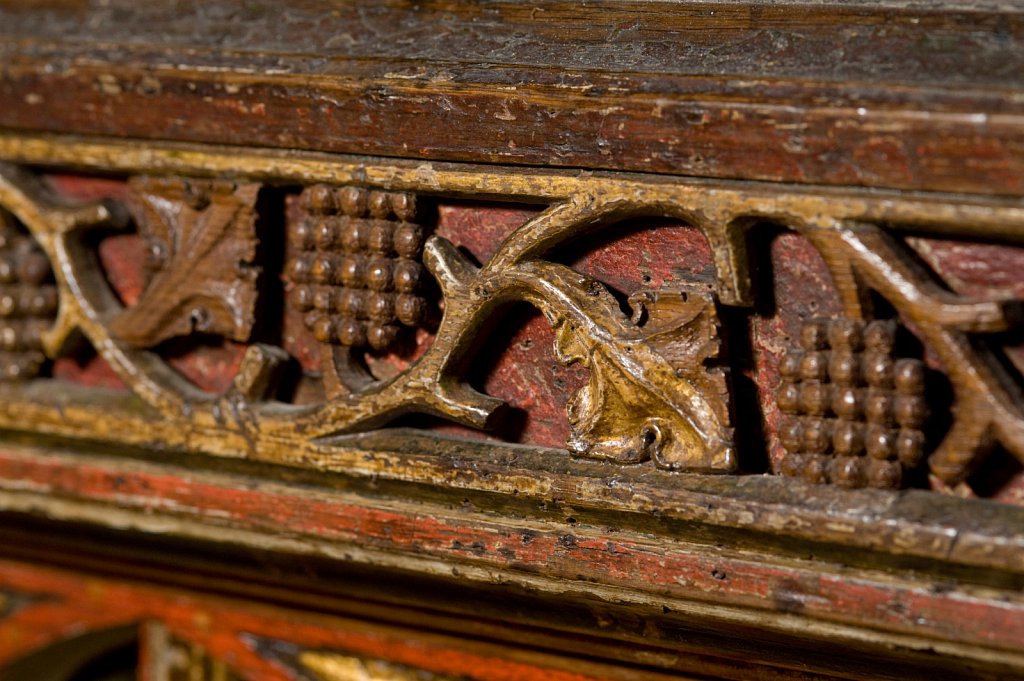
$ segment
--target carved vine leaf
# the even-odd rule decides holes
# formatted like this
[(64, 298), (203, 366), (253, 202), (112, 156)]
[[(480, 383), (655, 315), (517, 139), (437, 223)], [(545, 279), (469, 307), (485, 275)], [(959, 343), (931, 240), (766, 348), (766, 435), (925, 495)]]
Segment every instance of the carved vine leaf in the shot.
[(704, 362), (718, 355), (717, 318), (710, 293), (666, 292), (644, 292), (630, 299), (634, 306), (634, 327), (626, 327), (610, 341), (567, 318), (555, 318), (555, 356), (564, 363), (580, 362), (591, 371), (591, 381), (571, 397), (566, 408), (572, 432), (566, 446), (579, 455), (627, 464), (653, 459), (659, 467), (697, 472), (730, 472), (737, 466), (728, 425), (728, 390), (723, 370), (707, 367)]
[(254, 321), (259, 269), (252, 264), (256, 256), (255, 204), (260, 185), (191, 181), (174, 178), (136, 178), (130, 181), (135, 194), (130, 206), (147, 247), (148, 264), (154, 273), (138, 302), (117, 315), (110, 323), (111, 332), (122, 341), (137, 347), (151, 347), (167, 339), (196, 332), (215, 334), (243, 342), (249, 339)]
[[(724, 371), (708, 365), (718, 359), (720, 349), (719, 322), (711, 289), (695, 289), (690, 290), (640, 291), (630, 296), (629, 303), (633, 313), (632, 322), (640, 327), (646, 341), (675, 369), (677, 374), (695, 384), (700, 392), (712, 396), (723, 408), (728, 402), (728, 388)], [(723, 419), (727, 419), (727, 413), (723, 411)]]

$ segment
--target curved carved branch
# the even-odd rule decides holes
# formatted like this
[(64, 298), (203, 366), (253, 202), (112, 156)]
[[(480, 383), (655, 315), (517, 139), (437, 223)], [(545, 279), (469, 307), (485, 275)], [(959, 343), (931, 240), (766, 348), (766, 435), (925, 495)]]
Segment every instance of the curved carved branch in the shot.
[[(295, 423), (295, 429), (309, 437), (321, 437), (384, 423), (402, 414), (417, 411), (435, 414), (478, 429), (486, 429), (497, 411), (504, 406), (504, 402), (479, 392), (452, 376), (448, 368), (455, 358), (465, 352), (472, 340), (472, 331), (485, 309), (486, 300), (478, 299), (470, 288), (479, 271), (460, 254), (448, 241), (432, 236), (424, 250), (424, 264), (437, 279), (445, 296), (444, 314), (434, 341), (424, 354), (403, 373), (388, 382), (371, 384), (364, 389), (328, 402), (313, 412), (298, 418)], [(278, 425), (289, 428), (288, 422)]]
[(905, 257), (892, 239), (875, 226), (860, 224), (844, 226), (839, 232), (847, 254), (868, 285), (892, 302), (917, 328), (925, 341), (941, 360), (956, 392), (955, 421), (930, 461), (932, 471), (947, 483), (954, 484), (964, 480), (996, 439), (1020, 460), (1024, 462), (1024, 399), (1011, 380), (992, 362), (986, 360), (972, 345), (966, 333), (998, 331), (1007, 328), (1010, 307), (1015, 301), (997, 300), (966, 300), (938, 288)]
[[(340, 396), (296, 421), (295, 429), (309, 437), (320, 437), (384, 423), (402, 414), (415, 411), (431, 413), (477, 429), (486, 429), (504, 402), (475, 390), (453, 375), (473, 344), (475, 331), (483, 318), (502, 300), (486, 285), (487, 273), (512, 266), (523, 257), (535, 238), (551, 243), (582, 220), (600, 214), (592, 201), (582, 201), (555, 205), (517, 230), (484, 268), (476, 268), (447, 240), (432, 236), (424, 246), (423, 263), (438, 282), (445, 300), (445, 309), (434, 341), (422, 356), (401, 374), (388, 382), (371, 384), (349, 395)], [(278, 426), (288, 430), (288, 422)]]
[(57, 204), (34, 178), (12, 166), (0, 165), (0, 203), (27, 227), (50, 259), (59, 291), (58, 315), (55, 324), (43, 337), (44, 349), (51, 358), (59, 354), (73, 331), (80, 330), (120, 377), (146, 402), (164, 413), (179, 414), (189, 411), (189, 402), (203, 398), (202, 394), (165, 365), (163, 361), (151, 353), (131, 349), (114, 340), (108, 331), (109, 320), (121, 309), (95, 260), (78, 245), (80, 230), (121, 222), (121, 216), (114, 213), (106, 203), (68, 208)]
[(317, 437), (382, 423), (408, 411), (427, 411), (478, 428), (485, 428), (502, 402), (476, 391), (456, 377), (482, 319), (504, 302), (525, 299), (540, 308), (556, 331), (556, 355), (564, 362), (580, 361), (592, 371), (592, 383), (570, 402), (570, 420), (574, 430), (568, 447), (580, 454), (630, 463), (652, 457), (660, 467), (698, 471), (732, 471), (736, 466), (723, 378), (713, 399), (697, 388), (696, 382), (658, 353), (634, 324), (620, 312), (617, 303), (600, 284), (562, 266), (530, 259), (530, 255), (545, 250), (574, 232), (601, 223), (633, 204), (583, 200), (554, 206), (518, 230), (484, 268), (475, 268), (446, 240), (433, 236), (425, 247), (424, 264), (441, 285), (446, 309), (434, 342), (417, 362), (395, 379), (335, 399), (304, 419), (300, 430), (308, 436)]
[(636, 217), (651, 216), (680, 219), (696, 227), (707, 239), (713, 255), (717, 274), (716, 288), (720, 299), (728, 305), (750, 305), (752, 301), (749, 267), (746, 250), (746, 232), (751, 223), (747, 217), (739, 218), (730, 210), (694, 210), (681, 203), (647, 197), (640, 191), (630, 192), (574, 195), (569, 201), (553, 205), (515, 232), (501, 247), (484, 268), (497, 270), (544, 255), (563, 243), (613, 223)]

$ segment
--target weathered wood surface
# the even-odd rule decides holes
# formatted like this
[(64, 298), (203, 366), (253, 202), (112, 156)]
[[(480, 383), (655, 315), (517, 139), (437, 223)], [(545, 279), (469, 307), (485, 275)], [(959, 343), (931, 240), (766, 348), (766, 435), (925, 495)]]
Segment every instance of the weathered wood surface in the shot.
[[(912, 485), (1020, 503), (1024, 481), (1020, 305), (1024, 289), (1024, 9), (1004, 2), (825, 2), (377, 3), (21, 2), (0, 0), (0, 182), (7, 242), (0, 269), (34, 237), (54, 267), (4, 282), (40, 288), (0, 297), (4, 348), (49, 355), (0, 388), (0, 663), (81, 630), (151, 621), (255, 678), (320, 673), (368, 656), (439, 674), (485, 679), (580, 678), (1005, 678), (1024, 677), (1024, 508), (921, 491), (842, 490), (757, 474), (768, 470), (851, 487)], [(58, 290), (53, 328), (24, 317), (21, 303)], [(210, 262), (192, 272), (166, 246), (189, 233)], [(491, 314), (513, 300), (540, 308), (535, 318)], [(398, 298), (436, 280), (442, 293), (410, 300), (401, 320)], [(522, 414), (485, 435), (502, 400)], [(86, 360), (71, 346), (83, 334), (98, 353)], [(413, 200), (433, 211), (416, 232)], [(486, 320), (495, 342), (472, 348)], [(44, 298), (33, 315), (49, 322), (54, 309)], [(394, 247), (399, 228), (413, 235), (408, 250)], [(300, 669), (302, 645), (323, 655)], [(427, 302), (444, 309), (448, 321), (429, 320)], [(458, 420), (443, 426), (408, 412)], [(195, 187), (221, 188), (219, 204)], [(399, 344), (396, 319), (411, 331)]]
[[(542, 493), (527, 490), (509, 499), (465, 489), (461, 501), (381, 480), (368, 486), (336, 476), (253, 483), (255, 469), (201, 470), (197, 460), (173, 465), (9, 447), (0, 457), (0, 479), (21, 489), (0, 493), (3, 509), (82, 527), (81, 523), (119, 531), (93, 536), (81, 529), (63, 537), (58, 525), (10, 524), (2, 531), (12, 556), (188, 590), (212, 591), (394, 622), (396, 617), (471, 637), (500, 635), (503, 624), (548, 630), (546, 647), (581, 652), (570, 640), (580, 635), (602, 642), (583, 647), (589, 654), (681, 672), (704, 672), (742, 680), (775, 670), (784, 678), (800, 669), (841, 678), (909, 678), (938, 672), (945, 678), (1010, 678), (1019, 672), (1022, 613), (1020, 549), (1009, 552), (1002, 566), (978, 567), (901, 555), (900, 544), (917, 541), (934, 556), (958, 553), (945, 543), (996, 543), (984, 535), (1020, 524), (1020, 510), (915, 493), (884, 510), (885, 492), (859, 493), (860, 507), (848, 491), (841, 511), (832, 492), (778, 479), (748, 479), (710, 492), (686, 494), (687, 504), (647, 498), (638, 483), (635, 519), (576, 503), (570, 488)], [(120, 607), (107, 607), (104, 590), (92, 605), (109, 625), (126, 617), (166, 616), (146, 598), (115, 598)], [(786, 540), (787, 529), (798, 525), (832, 527), (836, 538), (809, 542)], [(875, 549), (850, 547), (841, 536), (872, 536), (899, 527), (895, 540)], [(502, 477), (473, 459), (447, 461), (448, 467), (485, 480)], [(308, 615), (288, 617), (290, 625), (275, 636), (302, 636)], [(203, 606), (183, 603), (180, 593), (178, 616), (190, 622)], [(176, 539), (194, 542), (188, 550), (159, 544)], [(1, 585), (34, 593), (0, 573)], [(510, 634), (540, 645), (538, 633)], [(804, 514), (789, 506), (795, 496), (804, 499)], [(40, 624), (39, 637), (57, 633)], [(764, 503), (774, 494), (783, 508)], [(652, 541), (651, 532), (672, 533)]]
[[(381, 624), (342, 616), (300, 611), (204, 594), (78, 574), (66, 571), (4, 560), (0, 562), (0, 589), (11, 596), (31, 599), (0, 620), (0, 665), (33, 653), (47, 654), (47, 646), (97, 631), (159, 622), (173, 637), (197, 645), (241, 678), (280, 681), (315, 678), (319, 681), (348, 681), (352, 676), (331, 676), (315, 673), (332, 669), (323, 657), (375, 659), (422, 671), (422, 676), (411, 677), (431, 680), (430, 674), (484, 681), (597, 681), (601, 679), (641, 679), (659, 681), (680, 677), (633, 665), (620, 665), (586, 659), (561, 657), (546, 652), (416, 630), (415, 614), (406, 613), (410, 621)], [(146, 660), (144, 648), (140, 678), (149, 681), (154, 660)], [(217, 679), (206, 675), (184, 677), (191, 679)]]
[[(95, 266), (90, 242), (72, 236), (101, 221), (124, 226), (119, 205), (131, 190), (118, 182), (56, 176), (54, 185), (72, 197), (115, 200), (68, 206), (26, 169), (4, 166), (2, 203), (52, 259), (62, 296), (58, 323), (42, 337), (52, 357), (62, 360), (65, 341), (79, 327), (129, 390), (107, 392), (75, 372), (3, 387), (0, 414), (9, 448), (0, 458), (0, 509), (20, 519), (11, 530), (13, 551), (30, 560), (54, 561), (53, 549), (15, 538), (35, 515), (70, 525), (129, 529), (136, 539), (162, 534), (191, 542), (189, 552), (208, 545), (324, 557), (330, 562), (413, 575), (420, 584), (438, 579), (466, 589), (534, 591), (549, 608), (611, 605), (611, 622), (643, 620), (643, 633), (596, 618), (557, 626), (558, 616), (540, 606), (521, 623), (569, 632), (599, 630), (617, 645), (658, 645), (671, 659), (658, 662), (663, 670), (697, 670), (678, 662), (680, 652), (705, 651), (716, 637), (728, 639), (726, 656), (752, 666), (733, 676), (746, 679), (764, 667), (858, 678), (946, 673), (997, 678), (1020, 673), (1022, 509), (932, 494), (816, 489), (793, 479), (678, 475), (655, 455), (626, 459), (639, 467), (572, 459), (567, 451), (446, 437), (428, 429), (379, 430), (379, 410), (432, 407), (434, 385), (449, 391), (465, 376), (440, 364), (399, 364), (379, 386), (402, 385), (403, 371), (421, 371), (409, 394), (396, 388), (391, 402), (360, 402), (360, 391), (293, 404), (263, 395), (276, 356), (264, 345), (249, 346), (236, 364), (218, 370), (227, 392), (210, 394), (175, 372), (158, 347), (143, 353), (112, 335), (107, 321), (144, 302), (148, 285), (132, 267), (130, 242), (121, 233)], [(737, 315), (789, 310), (746, 340), (767, 353), (828, 317), (849, 316), (835, 330), (887, 330), (883, 339), (863, 338), (869, 366), (888, 366), (893, 323), (861, 325), (872, 317), (851, 266), (919, 332), (957, 389), (956, 424), (989, 402), (1010, 415), (982, 414), (1001, 430), (970, 432), (947, 447), (967, 472), (994, 433), (1019, 458), (1011, 383), (982, 370), (984, 347), (967, 345), (966, 337), (1013, 330), (1013, 296), (957, 297), (909, 266), (896, 226), (921, 239), (952, 235), (988, 242), (1020, 239), (1024, 210), (1016, 199), (710, 181), (677, 182), (670, 176), (496, 170), (486, 167), (161, 143), (141, 148), (93, 139), (0, 135), (3, 155), (25, 164), (122, 172), (182, 173), (264, 182), (277, 192), (283, 232), (301, 201), (293, 185), (362, 183), (375, 192), (424, 192), (444, 200), (519, 199), (485, 238), (471, 230), (474, 220), (439, 222), (428, 251), (431, 270), (444, 290), (448, 331), (439, 330), (430, 348), (457, 347), (475, 333), (491, 296), (521, 297), (540, 308), (553, 331), (556, 359), (590, 351), (575, 345), (599, 336), (602, 368), (635, 380), (655, 365), (610, 354), (662, 350), (680, 364), (658, 384), (676, 386), (692, 379), (700, 395), (720, 390), (701, 361), (686, 360), (688, 343), (656, 340), (666, 319), (648, 286), (656, 277), (673, 286), (700, 281)], [(622, 218), (654, 214), (675, 237), (647, 242), (687, 249), (692, 236), (706, 241), (678, 271), (650, 254), (639, 268), (598, 249), (562, 256), (599, 280), (543, 258), (573, 237), (607, 225), (610, 244), (631, 231), (614, 229)], [(779, 263), (800, 270), (757, 290), (738, 234), (762, 228), (777, 236), (771, 220), (793, 228)], [(638, 334), (602, 282), (621, 284), (635, 313), (645, 305), (654, 334)], [(809, 335), (804, 351), (851, 349), (861, 341), (820, 331)], [(693, 327), (700, 359), (713, 339), (710, 323)], [(798, 365), (804, 380), (820, 380), (826, 359)], [(113, 561), (82, 557), (82, 569), (111, 571)], [(454, 243), (478, 249), (481, 268), (456, 252)], [(440, 202), (438, 214), (459, 215), (459, 205)], [(211, 572), (228, 579), (232, 569), (219, 562)], [(545, 284), (559, 293), (550, 299), (534, 291)], [(142, 552), (129, 565), (160, 561)], [(349, 422), (372, 432), (345, 435)], [(289, 343), (288, 353), (303, 356), (302, 343)], [(756, 361), (756, 355), (740, 355), (739, 368)], [(878, 372), (866, 394), (890, 373)], [(424, 607), (447, 607), (426, 596)], [(152, 579), (175, 581), (159, 569)]]
[(583, 5), (567, 2), (289, 3), (287, 8), (256, 3), (90, 2), (85, 0), (43, 5), (12, 0), (0, 4), (0, 126), (13, 129), (284, 147), (429, 159), (632, 170), (705, 176), (1019, 195), (1024, 187), (1024, 106), (1016, 94), (1024, 84), (1024, 22), (1021, 8), (1009, 3), (919, 3), (607, 2)]

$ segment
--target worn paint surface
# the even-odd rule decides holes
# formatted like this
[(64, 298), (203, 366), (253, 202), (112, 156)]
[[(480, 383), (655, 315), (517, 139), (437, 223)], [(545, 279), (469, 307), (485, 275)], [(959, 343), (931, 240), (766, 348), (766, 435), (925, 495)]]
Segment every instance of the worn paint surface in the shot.
[(842, 311), (838, 292), (825, 263), (810, 242), (794, 233), (781, 233), (764, 239), (757, 245), (768, 257), (759, 259), (760, 268), (754, 313), (749, 320), (750, 345), (753, 363), (741, 369), (745, 378), (753, 382), (764, 421), (759, 432), (753, 431), (748, 442), (755, 447), (762, 441), (772, 467), (777, 468), (782, 450), (778, 441), (779, 410), (775, 400), (774, 391), (779, 382), (778, 366), (784, 349), (799, 338), (801, 325), (806, 319), (839, 315)]
[(428, 159), (613, 169), (783, 181), (1016, 194), (1023, 189), (1021, 103), (1008, 93), (1020, 87), (1022, 27), (1019, 11), (1011, 7), (971, 2), (939, 7), (906, 2), (843, 6), (815, 4), (608, 2), (595, 9), (573, 3), (489, 3), (486, 7), (445, 2), (372, 6), (346, 1), (325, 14), (317, 3), (292, 4), (280, 14), (249, 5), (218, 4), (211, 9), (163, 1), (139, 6), (126, 0), (105, 5), (72, 1), (42, 12), (13, 0), (0, 7), (5, 67), (0, 87), (6, 102), (0, 121), (7, 128), (320, 150)]
[[(798, 230), (756, 244), (751, 264), (772, 275), (745, 292), (723, 258), (695, 230), (673, 221), (632, 222), (565, 249), (556, 258), (626, 296), (638, 289), (723, 280), (725, 332), (744, 470), (766, 472), (779, 460), (773, 391), (781, 352), (810, 316), (861, 315), (859, 276), (897, 307), (959, 389), (957, 410), (935, 403), (954, 426), (935, 468), (939, 489), (1021, 503), (1024, 436), (1017, 392), (1023, 363), (1011, 307), (973, 297), (1021, 297), (1021, 253), (1000, 241), (1018, 238), (1024, 133), (1020, 98), (1023, 24), (1015, 8), (964, 0), (933, 8), (900, 0), (840, 7), (794, 3), (602, 3), (599, 10), (562, 2), (359, 6), (295, 3), (275, 17), (255, 5), (154, 3), (142, 8), (116, 1), (39, 7), (0, 2), (0, 124), (8, 129), (163, 140), (136, 150), (66, 138), (34, 156), (8, 145), (24, 163), (90, 166), (105, 173), (174, 172), (292, 183), (352, 183), (439, 194), (437, 231), (481, 264), (534, 209), (486, 202), (513, 194), (531, 201), (562, 201), (579, 191), (661, 193), (719, 238), (725, 230), (702, 210), (721, 201), (736, 215), (774, 218)], [(719, 621), (727, 653), (763, 662), (742, 645), (751, 635), (788, 630), (787, 646), (764, 645), (766, 655), (793, 655), (793, 630), (810, 628), (806, 659), (779, 663), (871, 677), (812, 644), (828, 641), (897, 678), (884, 656), (912, 658), (935, 679), (945, 658), (981, 665), (991, 679), (1021, 670), (1020, 510), (997, 504), (774, 487), (771, 480), (710, 480), (568, 460), (563, 451), (492, 447), (432, 436), (469, 430), (413, 420), (433, 433), (385, 433), (334, 444), (268, 436), (240, 401), (224, 402), (193, 420), (151, 419), (131, 397), (141, 393), (167, 415), (194, 406), (125, 386), (106, 362), (86, 354), (54, 363), (60, 386), (0, 404), (11, 428), (27, 422), (48, 437), (105, 439), (151, 451), (201, 452), (342, 473), (333, 483), (360, 487), (350, 495), (309, 485), (283, 489), (265, 481), (302, 475), (295, 471), (217, 478), (213, 461), (158, 471), (43, 452), (0, 455), (5, 510), (287, 551), (313, 552), (405, 569), (462, 582), (514, 583), (553, 596), (640, 604), (656, 613)], [(487, 436), (561, 448), (569, 433), (564, 406), (592, 376), (554, 361), (556, 335), (538, 314), (500, 316), (467, 379), (511, 404), (515, 417)], [(264, 636), (294, 614), (278, 608), (257, 622), (243, 604), (212, 625), (206, 601), (180, 593), (173, 599), (144, 587), (86, 579), (87, 610), (98, 617), (158, 617), (258, 676), (281, 673), (239, 630)], [(305, 614), (293, 633), (307, 641), (368, 654), (387, 647), (392, 659), (453, 675), (482, 664), (494, 678), (578, 678), (573, 670), (540, 671), (437, 647), (410, 653), (408, 632), (374, 645), (335, 622), (307, 626)], [(212, 394), (231, 391), (246, 348), (238, 343), (187, 341), (157, 348), (177, 374)], [(294, 315), (266, 320), (258, 340), (283, 345), (306, 372), (282, 390), (295, 404), (319, 403), (316, 348)], [(676, 180), (565, 174), (302, 157), (297, 148), (417, 159), (653, 172), (689, 177)], [(120, 301), (133, 306), (146, 286), (139, 241), (131, 234), (102, 236), (98, 258)], [(925, 289), (931, 275), (905, 277), (889, 229), (902, 221), (991, 243), (910, 240), (922, 259), (957, 297)], [(442, 337), (423, 330), (404, 352), (366, 357), (378, 377), (392, 376)], [(53, 177), (68, 199), (124, 198), (120, 181)], [(8, 563), (0, 571), (13, 589), (83, 590), (83, 577), (49, 573), (36, 583)], [(279, 147), (287, 154), (179, 148), (159, 150), (168, 141)], [(958, 192), (942, 195), (795, 189), (792, 183)], [(640, 645), (672, 638), (648, 618), (636, 631), (615, 634)], [(289, 197), (263, 235), (269, 243), (295, 225)], [(702, 184), (692, 176), (781, 182)], [(1004, 448), (976, 469), (994, 433)], [(1009, 362), (992, 375), (983, 361), (1006, 353)], [(997, 352), (972, 352), (981, 335)], [(126, 602), (124, 611), (105, 610), (99, 602)], [(121, 387), (120, 396), (80, 387)]]
[[(727, 316), (724, 331), (734, 380), (735, 408), (742, 413), (763, 412), (763, 422), (746, 421), (740, 434), (746, 454), (740, 465), (754, 472), (777, 464), (776, 413), (773, 397), (779, 351), (793, 342), (801, 323), (810, 317), (838, 315), (840, 294), (818, 252), (806, 239), (787, 233), (771, 239), (771, 230), (759, 230), (753, 257), (755, 283), (760, 287), (751, 311), (736, 310)], [(586, 383), (587, 373), (577, 365), (564, 367), (551, 355), (554, 337), (547, 321), (520, 312), (501, 316), (497, 327), (486, 334), (468, 378), (488, 393), (504, 399), (512, 408), (502, 426), (491, 434), (509, 441), (558, 447), (567, 441), (568, 426), (565, 414), (566, 399)], [(623, 298), (640, 289), (715, 284), (716, 272), (713, 255), (700, 232), (682, 223), (653, 218), (632, 220), (585, 242), (572, 243), (550, 255), (603, 282)], [(529, 206), (441, 201), (435, 204), (437, 232), (479, 262), (488, 260), (499, 243), (537, 212)], [(161, 350), (171, 365), (196, 385), (217, 394), (227, 390), (240, 364), (244, 347), (229, 341), (183, 341), (169, 344)], [(286, 306), (283, 323), (275, 324), (265, 304), (263, 328), (273, 330), (267, 341), (280, 340), (308, 375), (290, 388), (297, 403), (323, 399), (317, 372), (319, 349), (293, 310)], [(145, 281), (138, 243), (131, 234), (110, 234), (99, 242), (99, 258), (117, 295), (126, 303), (137, 299)], [(124, 197), (125, 189), (116, 181), (54, 175), (50, 182), (70, 200)], [(97, 357), (59, 359), (54, 375), (86, 384), (116, 387), (120, 382)], [(424, 330), (416, 335), (417, 344), (394, 355), (367, 354), (368, 365), (382, 378), (404, 369), (432, 343), (432, 333)], [(301, 218), (292, 199), (286, 197), (283, 222), (262, 225), (263, 237), (273, 243), (276, 230), (291, 232)], [(973, 295), (1005, 292), (1011, 268), (993, 266), (989, 286), (961, 291)], [(976, 487), (1007, 501), (1015, 500), (1016, 481), (997, 486), (978, 478)], [(965, 259), (933, 258), (936, 271), (957, 278), (955, 264)], [(418, 421), (413, 424), (465, 435), (473, 433), (461, 427)], [(983, 253), (992, 246), (960, 244), (963, 253)], [(1014, 249), (1006, 246), (998, 252), (1012, 261)], [(284, 275), (285, 294), (294, 286)], [(1006, 477), (1005, 471), (980, 474)]]
[(414, 503), (354, 504), (344, 496), (267, 486), (245, 489), (212, 478), (138, 471), (132, 474), (107, 464), (68, 466), (58, 460), (40, 461), (14, 453), (0, 456), (0, 474), (37, 493), (100, 502), (117, 500), (121, 508), (186, 520), (197, 520), (271, 537), (307, 540), (435, 559), (454, 576), (478, 568), (500, 569), (514, 582), (516, 573), (533, 574), (540, 570), (545, 578), (642, 589), (646, 603), (671, 605), (681, 599), (709, 603), (729, 603), (779, 613), (795, 613), (813, 620), (882, 626), (894, 634), (926, 635), (945, 640), (966, 640), (1011, 650), (1024, 638), (1024, 603), (1006, 594), (988, 598), (983, 591), (902, 580), (868, 570), (852, 575), (812, 560), (777, 563), (721, 548), (715, 549), (661, 539), (656, 543), (631, 533), (573, 520), (568, 523), (521, 522), (519, 527), (465, 509), (423, 506)]
[[(764, 415), (760, 422), (745, 419), (740, 435), (746, 454), (740, 465), (754, 472), (778, 466), (777, 413), (774, 398), (780, 352), (795, 341), (803, 320), (840, 314), (839, 293), (823, 260), (811, 243), (798, 235), (765, 230), (753, 244), (757, 296), (750, 311), (736, 310), (727, 317), (724, 332), (737, 403), (735, 409), (748, 414), (756, 410)], [(578, 365), (566, 367), (554, 360), (554, 333), (540, 314), (525, 307), (510, 309), (485, 336), (469, 375), (471, 382), (507, 402), (512, 408), (501, 427), (490, 435), (507, 441), (562, 447), (570, 432), (565, 412), (567, 398), (587, 382), (587, 371)], [(639, 289), (715, 284), (715, 261), (702, 234), (682, 223), (653, 218), (628, 222), (583, 243), (571, 243), (551, 256), (604, 283), (624, 298)], [(1016, 247), (915, 237), (912, 241), (938, 275), (946, 277), (960, 294), (978, 296), (1017, 295)], [(436, 231), (479, 262), (485, 262), (505, 238), (538, 212), (535, 207), (484, 203), (464, 203), (441, 200), (435, 205)], [(162, 349), (172, 366), (199, 387), (216, 393), (227, 390), (239, 366), (245, 346), (227, 341), (194, 343), (178, 341)], [(307, 375), (291, 388), (296, 402), (322, 400), (319, 378), (319, 348), (295, 310), (286, 306), (282, 324), (264, 323), (265, 328), (276, 329), (283, 344)], [(117, 295), (128, 304), (136, 300), (145, 283), (139, 241), (130, 234), (110, 234), (99, 243), (99, 258)], [(53, 371), (57, 377), (89, 385), (117, 387), (122, 384), (98, 356), (87, 354), (58, 360)], [(50, 182), (69, 200), (122, 197), (126, 189), (116, 181), (54, 175)], [(996, 466), (981, 470), (972, 482), (982, 493), (1013, 504), (1020, 500), (1021, 471)], [(403, 370), (432, 343), (433, 333), (420, 331), (413, 346), (392, 354), (367, 353), (368, 366), (382, 378)], [(407, 424), (464, 436), (481, 437), (480, 433), (456, 425), (415, 419)], [(288, 197), (283, 224), (263, 227), (290, 232), (302, 217)], [(1011, 347), (1007, 355), (1016, 361), (1019, 352)], [(294, 285), (284, 276), (284, 291)]]
[[(566, 399), (586, 382), (587, 372), (578, 365), (565, 367), (556, 362), (553, 352), (555, 338), (550, 326), (537, 311), (524, 306), (501, 318), (485, 339), (472, 370), (472, 381), (513, 408), (509, 423), (497, 432), (501, 439), (545, 446), (563, 447), (569, 434), (565, 413)], [(556, 258), (603, 282), (624, 296), (643, 288), (666, 288), (695, 283), (711, 286), (714, 281), (714, 265), (706, 240), (694, 229), (655, 218), (631, 222), (595, 243), (573, 244)], [(478, 262), (486, 262), (505, 238), (539, 211), (531, 207), (440, 202), (437, 206), (437, 233), (465, 250)], [(225, 392), (238, 369), (244, 347), (225, 340), (215, 345), (178, 342), (164, 348), (172, 365), (196, 385), (212, 392)], [(98, 254), (115, 294), (127, 305), (135, 304), (145, 284), (142, 248), (135, 234), (110, 234), (99, 243)], [(296, 310), (286, 307), (280, 329), (283, 346), (296, 359), (310, 377), (295, 388), (300, 399), (318, 396), (320, 350)], [(58, 359), (55, 376), (87, 385), (114, 387), (123, 385), (98, 355), (85, 353), (79, 358)], [(65, 175), (51, 180), (67, 200), (92, 200), (123, 197), (127, 190), (117, 182)], [(372, 368), (384, 378), (407, 367), (432, 342), (432, 333), (419, 333), (416, 347), (396, 353), (367, 355)], [(292, 231), (301, 218), (294, 200), (288, 199), (283, 230)], [(435, 424), (433, 428), (478, 438), (475, 432), (449, 424)], [(286, 292), (293, 286), (286, 273), (282, 275)], [(292, 255), (285, 245), (285, 260)]]
[(539, 655), (525, 662), (493, 645), (463, 644), (452, 638), (335, 617), (327, 617), (124, 582), (118, 582), (3, 560), (0, 564), (0, 584), (34, 596), (42, 601), (0, 619), (0, 666), (62, 640), (97, 630), (158, 620), (175, 636), (186, 641), (197, 643), (243, 678), (288, 681), (301, 678), (299, 669), (267, 653), (268, 644), (276, 643), (283, 648), (325, 652), (334, 651), (381, 659), (460, 678), (500, 681), (523, 681), (545, 679), (556, 681), (592, 681), (600, 678), (601, 664), (578, 663), (586, 672), (571, 671), (565, 663)]
[[(150, 525), (183, 537), (204, 526), (203, 537), (254, 548), (330, 557), (387, 567), (389, 554), (405, 566), (470, 587), (477, 583), (510, 587), (524, 583), (553, 597), (568, 597), (595, 608), (596, 632), (664, 650), (648, 663), (680, 670), (719, 669), (726, 678), (773, 678), (770, 667), (793, 665), (784, 648), (756, 645), (756, 631), (785, 632), (799, 640), (800, 660), (838, 674), (855, 668), (854, 678), (886, 678), (868, 672), (862, 657), (831, 661), (809, 651), (834, 637), (881, 628), (888, 648), (907, 664), (922, 640), (935, 651), (925, 656), (943, 664), (949, 655), (967, 665), (1006, 664), (1023, 636), (1020, 598), (1005, 589), (974, 588), (946, 578), (935, 581), (863, 568), (854, 573), (817, 559), (779, 560), (741, 550), (651, 538), (590, 520), (588, 512), (566, 521), (510, 523), (464, 502), (463, 507), (367, 500), (366, 496), (266, 483), (249, 489), (222, 476), (134, 466), (130, 472), (114, 460), (86, 462), (80, 457), (59, 458), (11, 453), (0, 454), (0, 472), (34, 493), (59, 501), (47, 511), (60, 519), (59, 505), (91, 500), (112, 523), (123, 522), (101, 506), (115, 500), (122, 513), (141, 514), (130, 525), (145, 532)], [(502, 652), (491, 653), (494, 659), (467, 672), (467, 665), (483, 663), (477, 643), (465, 654), (466, 643), (424, 647), (412, 630), (379, 633), (381, 627), (277, 607), (191, 594), (180, 587), (165, 589), (4, 562), (0, 566), (0, 587), (38, 597), (39, 607), (25, 608), (0, 624), (0, 661), (81, 630), (154, 618), (166, 622), (174, 634), (198, 642), (236, 668), (259, 678), (275, 678), (275, 662), (261, 659), (253, 637), (345, 651), (472, 678), (557, 678), (555, 669), (588, 676), (574, 660), (531, 659), (526, 666), (502, 662)], [(769, 665), (758, 670), (709, 666), (707, 660), (667, 652), (688, 643), (673, 633), (689, 619), (729, 631), (747, 631), (753, 646), (731, 651), (730, 658)], [(633, 631), (634, 616), (614, 610), (631, 589), (656, 619)], [(465, 603), (437, 603), (432, 609), (463, 608)], [(595, 671), (597, 678), (617, 678), (610, 668)], [(274, 590), (274, 598), (287, 600), (286, 591)], [(623, 678), (645, 678), (625, 670)], [(207, 588), (201, 576), (193, 587)], [(508, 613), (510, 625), (522, 616)]]

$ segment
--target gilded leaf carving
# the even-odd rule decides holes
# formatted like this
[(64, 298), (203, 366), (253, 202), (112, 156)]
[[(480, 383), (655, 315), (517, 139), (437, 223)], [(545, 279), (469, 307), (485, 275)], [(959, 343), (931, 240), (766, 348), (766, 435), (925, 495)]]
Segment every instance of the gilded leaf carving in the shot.
[(723, 372), (707, 368), (703, 363), (717, 354), (718, 343), (713, 302), (709, 295), (673, 291), (669, 292), (645, 292), (633, 297), (634, 309), (633, 322), (645, 322), (643, 326), (625, 327), (612, 342), (595, 340), (588, 330), (562, 318), (556, 324), (555, 356), (564, 363), (581, 362), (591, 373), (591, 381), (570, 398), (567, 409), (571, 430), (568, 448), (578, 454), (627, 464), (652, 459), (662, 468), (709, 472), (734, 470), (736, 465), (728, 422), (728, 393)]

